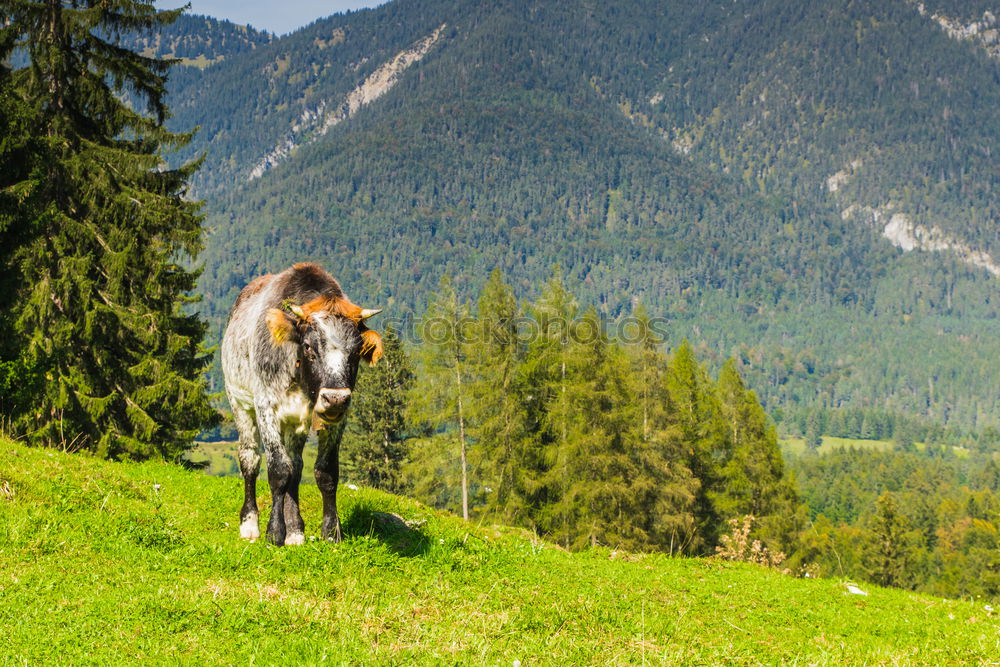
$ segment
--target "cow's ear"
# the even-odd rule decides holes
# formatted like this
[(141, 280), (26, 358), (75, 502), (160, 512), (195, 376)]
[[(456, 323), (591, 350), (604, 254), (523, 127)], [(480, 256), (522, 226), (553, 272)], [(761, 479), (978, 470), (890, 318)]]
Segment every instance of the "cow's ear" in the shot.
[(297, 337), (295, 323), (287, 313), (277, 308), (272, 308), (267, 311), (266, 318), (266, 323), (272, 337), (272, 341), (274, 345), (279, 345), (290, 341), (294, 341)]
[(366, 360), (370, 366), (374, 366), (377, 361), (383, 356), (383, 346), (381, 337), (376, 331), (366, 329), (361, 332), (362, 341), (361, 354), (362, 358)]

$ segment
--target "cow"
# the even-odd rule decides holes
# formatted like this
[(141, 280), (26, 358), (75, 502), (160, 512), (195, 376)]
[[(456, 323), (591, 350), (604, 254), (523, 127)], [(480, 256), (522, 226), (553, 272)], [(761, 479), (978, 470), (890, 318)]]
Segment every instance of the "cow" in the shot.
[(381, 310), (361, 308), (348, 300), (337, 281), (315, 263), (298, 263), (276, 275), (269, 274), (256, 278), (241, 291), (230, 313), (220, 351), (226, 391), (239, 435), (239, 462), (244, 481), (244, 501), (240, 514), (240, 537), (252, 541), (260, 537), (256, 491), (261, 449), (266, 454), (267, 474), (273, 504), (266, 532), (267, 540), (276, 545), (303, 545), (305, 526), (299, 510), (298, 491), (303, 467), (302, 452), (311, 428), (318, 431), (319, 452), (315, 466), (315, 478), (323, 499), (322, 538), (337, 542), (342, 539), (336, 499), (339, 470), (339, 447), (360, 359), (373, 366), (383, 353), (380, 334), (367, 328), (365, 321)]

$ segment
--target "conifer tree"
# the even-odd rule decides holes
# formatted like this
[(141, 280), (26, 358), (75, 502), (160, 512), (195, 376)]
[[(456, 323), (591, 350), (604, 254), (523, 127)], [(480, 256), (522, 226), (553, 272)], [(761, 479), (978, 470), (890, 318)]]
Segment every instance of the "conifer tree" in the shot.
[(786, 548), (796, 527), (787, 520), (794, 518), (797, 501), (794, 485), (786, 474), (774, 426), (770, 423), (754, 392), (747, 390), (733, 359), (724, 364), (719, 376), (718, 387), (723, 418), (728, 426), (732, 454), (721, 471), (721, 487), (715, 498), (715, 506), (724, 520), (753, 514), (757, 519), (757, 523), (772, 533), (769, 537)]
[(31, 136), (31, 109), (15, 91), (11, 70), (4, 64), (11, 52), (17, 35), (13, 26), (0, 27), (0, 413), (3, 417), (0, 426), (5, 428), (13, 416), (21, 413), (33, 404), (31, 399), (39, 390), (39, 373), (25, 352), (24, 339), (18, 335), (15, 325), (18, 312), (16, 296), (24, 289), (23, 277), (17, 269), (17, 250), (37, 235), (37, 211), (41, 205), (35, 180), (30, 177), (44, 167), (44, 143)]
[(663, 399), (662, 392), (657, 392), (662, 386), (662, 370), (667, 359), (658, 351), (663, 342), (653, 331), (650, 315), (640, 302), (635, 309), (633, 316), (636, 331), (630, 332), (630, 349), (632, 366), (638, 385), (637, 393), (641, 412), (643, 440), (649, 440), (651, 435), (651, 422), (656, 403)]
[(373, 487), (396, 493), (405, 490), (400, 468), (407, 455), (406, 440), (409, 434), (406, 416), (407, 395), (413, 385), (414, 377), (412, 366), (399, 338), (392, 328), (388, 328), (382, 333), (383, 355), (377, 366), (363, 369), (358, 380), (347, 430), (343, 444), (344, 457), (348, 466), (353, 469), (363, 482)]
[(875, 513), (871, 521), (871, 532), (869, 541), (864, 552), (865, 567), (872, 580), (884, 586), (899, 586), (902, 582), (902, 577), (906, 567), (905, 561), (906, 555), (904, 540), (905, 522), (896, 502), (888, 492), (883, 492), (876, 501)]
[(641, 303), (634, 312), (636, 331), (630, 333), (629, 355), (631, 364), (631, 378), (636, 387), (633, 391), (638, 404), (639, 440), (636, 454), (639, 471), (632, 489), (644, 520), (644, 528), (650, 546), (672, 554), (685, 552), (699, 539), (694, 507), (700, 484), (686, 464), (687, 458), (676, 421), (671, 418), (673, 410), (665, 379), (667, 359), (660, 349), (663, 342), (653, 331), (651, 319)]
[(915, 450), (915, 444), (914, 429), (909, 420), (904, 420), (894, 428), (894, 438), (896, 442), (896, 446), (902, 451), (906, 451), (910, 452)]
[(817, 452), (822, 445), (822, 429), (820, 417), (818, 411), (814, 410), (809, 413), (804, 436), (807, 450), (814, 453)]
[(634, 487), (639, 476), (638, 453), (640, 432), (636, 401), (629, 378), (628, 362), (620, 348), (610, 343), (595, 310), (591, 308), (572, 324), (567, 347), (557, 367), (556, 383), (548, 393), (551, 410), (543, 422), (549, 444), (548, 501), (539, 514), (540, 523), (548, 534), (569, 549), (601, 544), (629, 548), (647, 547), (650, 541), (644, 530), (645, 521)]
[(499, 269), (493, 271), (480, 296), (475, 329), (470, 344), (470, 382), (471, 413), (475, 426), (473, 434), (477, 441), (483, 485), (489, 489), (487, 496), (489, 509), (508, 523), (530, 522), (532, 497), (537, 487), (537, 478), (540, 462), (535, 438), (531, 437), (522, 367), (524, 352), (518, 329), (519, 308), (511, 287), (504, 282)]
[(111, 457), (179, 456), (196, 432), (216, 418), (207, 396), (203, 370), (210, 358), (199, 346), (206, 328), (199, 318), (182, 312), (197, 275), (181, 265), (200, 251), (202, 232), (197, 204), (182, 199), (186, 183), (198, 164), (166, 169), (162, 153), (183, 146), (191, 136), (171, 134), (163, 127), (168, 111), (164, 103), (166, 73), (173, 61), (148, 58), (116, 46), (123, 33), (150, 33), (174, 20), (181, 11), (158, 12), (151, 2), (120, 0), (114, 2), (45, 0), (5, 2), (0, 19), (17, 33), (31, 66), (14, 72), (16, 91), (34, 110), (31, 132), (44, 140), (45, 168), (31, 174), (38, 198), (45, 206), (24, 222), (38, 231), (15, 250), (15, 268), (24, 287), (18, 295), (16, 332), (25, 338), (27, 358), (42, 369), (45, 380), (31, 410), (18, 416), (14, 426), (34, 442), (69, 442)]
[(411, 392), (414, 420), (427, 425), (432, 429), (444, 430), (447, 438), (455, 441), (455, 450), (444, 453), (447, 458), (457, 453), (461, 484), (461, 509), (464, 520), (470, 517), (470, 501), (468, 465), (467, 414), (469, 398), (468, 358), (470, 333), (466, 330), (470, 323), (468, 305), (460, 301), (449, 275), (443, 275), (437, 293), (431, 295), (424, 319), (420, 352), (421, 383)]
[(700, 483), (694, 506), (694, 512), (698, 523), (699, 543), (690, 545), (695, 549), (711, 549), (716, 543), (721, 525), (720, 513), (715, 503), (723, 488), (724, 480), (721, 471), (731, 455), (731, 446), (716, 392), (705, 371), (698, 363), (689, 343), (685, 340), (675, 351), (667, 369), (666, 382), (671, 401), (671, 424), (684, 450), (686, 464)]
[[(557, 507), (565, 511), (566, 504), (558, 504), (570, 482), (566, 454), (569, 448), (571, 413), (569, 398), (569, 353), (572, 327), (575, 321), (578, 307), (574, 296), (563, 285), (561, 270), (557, 267), (542, 293), (531, 309), (537, 328), (537, 334), (529, 346), (525, 363), (525, 371), (529, 381), (530, 408), (534, 413), (532, 418), (542, 430), (542, 452), (544, 485), (540, 490), (536, 515), (538, 523), (546, 525), (551, 532), (557, 532), (567, 540), (570, 533), (570, 518), (568, 514), (553, 515)], [(552, 529), (558, 523), (559, 529)]]

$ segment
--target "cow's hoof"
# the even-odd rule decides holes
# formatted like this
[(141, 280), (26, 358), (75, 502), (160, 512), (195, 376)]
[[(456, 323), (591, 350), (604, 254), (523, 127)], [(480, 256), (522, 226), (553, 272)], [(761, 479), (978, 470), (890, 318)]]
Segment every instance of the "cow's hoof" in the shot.
[(303, 533), (294, 533), (287, 535), (284, 542), (285, 546), (299, 546), (305, 544), (305, 537)]
[(240, 528), (240, 538), (253, 542), (260, 538), (260, 530), (255, 516), (252, 521), (249, 519), (241, 523)]

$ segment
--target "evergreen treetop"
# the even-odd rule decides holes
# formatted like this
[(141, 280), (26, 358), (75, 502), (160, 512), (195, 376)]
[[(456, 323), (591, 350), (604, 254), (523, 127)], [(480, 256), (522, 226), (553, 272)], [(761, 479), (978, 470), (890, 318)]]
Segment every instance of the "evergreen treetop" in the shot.
[(14, 188), (34, 188), (41, 206), (17, 222), (34, 231), (13, 251), (12, 269), (19, 277), (15, 330), (23, 339), (23, 352), (45, 379), (33, 405), (14, 416), (14, 428), (35, 442), (62, 443), (112, 456), (178, 458), (198, 431), (216, 418), (207, 396), (203, 371), (209, 355), (199, 346), (206, 329), (202, 321), (181, 308), (191, 301), (197, 273), (184, 267), (201, 249), (202, 233), (199, 204), (183, 199), (187, 181), (198, 163), (167, 169), (162, 152), (183, 146), (191, 135), (170, 133), (163, 125), (169, 111), (164, 104), (166, 74), (172, 62), (147, 58), (117, 45), (125, 32), (153, 31), (177, 17), (180, 10), (160, 12), (149, 2), (127, 0), (66, 2), (17, 0), (5, 4), (0, 17), (29, 56), (30, 65), (13, 73), (17, 95), (34, 110), (30, 133), (44, 140), (44, 149), (31, 154), (38, 167)]

